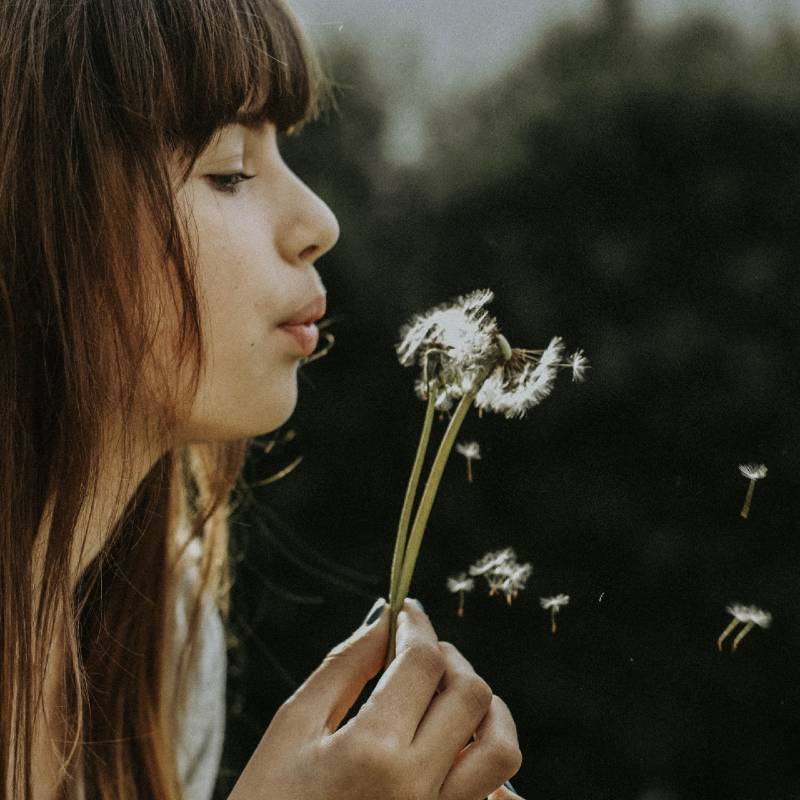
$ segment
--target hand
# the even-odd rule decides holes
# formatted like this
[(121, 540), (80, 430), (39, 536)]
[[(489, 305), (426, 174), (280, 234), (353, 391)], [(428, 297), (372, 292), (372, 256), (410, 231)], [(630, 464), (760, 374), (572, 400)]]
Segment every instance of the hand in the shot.
[(494, 791), (493, 800), (510, 800), (516, 797), (501, 785), (518, 771), (522, 761), (514, 722), (508, 709), (451, 643), (439, 642), (428, 617), (413, 601), (406, 600), (397, 620), (396, 657), (356, 715), (338, 727), (366, 684), (382, 669), (388, 644), (389, 622), (388, 605), (372, 626), (363, 625), (345, 641), (334, 647), (303, 685), (280, 707), (232, 791), (229, 800), (331, 800), (346, 797), (350, 800), (483, 800)]

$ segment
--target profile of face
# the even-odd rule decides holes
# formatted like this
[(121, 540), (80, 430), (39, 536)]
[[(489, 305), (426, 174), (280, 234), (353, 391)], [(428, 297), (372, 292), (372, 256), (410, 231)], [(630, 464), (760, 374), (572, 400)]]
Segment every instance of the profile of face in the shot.
[(183, 442), (218, 441), (246, 438), (274, 430), (288, 420), (297, 402), (297, 371), (304, 353), (296, 338), (280, 326), (306, 306), (324, 297), (325, 290), (314, 263), (336, 243), (339, 233), (338, 222), (328, 206), (291, 171), (280, 155), (275, 126), (269, 123), (256, 130), (237, 124), (223, 128), (198, 159), (188, 179), (176, 192), (176, 203), (194, 221), (197, 259), (196, 281), (206, 342), (207, 364), (189, 411), (183, 418), (176, 439)]

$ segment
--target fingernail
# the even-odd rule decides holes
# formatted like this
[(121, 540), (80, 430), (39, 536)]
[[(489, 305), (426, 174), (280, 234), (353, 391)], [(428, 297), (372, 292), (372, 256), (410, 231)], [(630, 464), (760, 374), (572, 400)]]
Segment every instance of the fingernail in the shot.
[(368, 614), (363, 624), (369, 626), (379, 619), (385, 605), (385, 599), (380, 597)]
[(504, 787), (513, 792), (517, 795), (517, 793), (510, 781), (506, 781), (504, 784)]
[(423, 605), (418, 599), (414, 598), (408, 598), (412, 601), (411, 602), (415, 603), (422, 612), (426, 614), (425, 609)]

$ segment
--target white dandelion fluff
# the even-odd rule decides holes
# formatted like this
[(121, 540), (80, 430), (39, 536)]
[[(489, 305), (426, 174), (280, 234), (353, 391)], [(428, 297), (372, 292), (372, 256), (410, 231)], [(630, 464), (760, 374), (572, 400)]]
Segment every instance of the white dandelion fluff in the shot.
[(458, 575), (448, 578), (447, 585), (448, 589), (451, 593), (466, 591), (471, 591), (474, 587), (474, 579), (469, 577), (463, 572)]
[(477, 576), (481, 575), (486, 579), (489, 589), (489, 595), (493, 596), (502, 592), (505, 596), (509, 606), (517, 596), (520, 590), (524, 589), (527, 581), (532, 573), (532, 565), (528, 563), (520, 564), (516, 562), (516, 553), (510, 546), (501, 550), (487, 553), (469, 568), (470, 575)]
[(524, 589), (526, 583), (532, 572), (532, 566), (530, 563), (518, 564), (511, 562), (506, 562), (500, 569), (498, 577), (502, 577), (502, 581), (499, 588), (504, 594), (509, 605), (511, 605), (512, 600), (516, 598), (520, 590)]
[(494, 571), (506, 563), (515, 561), (516, 554), (513, 548), (508, 547), (501, 550), (487, 553), (471, 566), (469, 568), (469, 574), (473, 576), (485, 575)]
[(750, 463), (738, 465), (740, 473), (750, 481), (743, 506), (740, 512), (740, 516), (746, 520), (748, 517), (756, 481), (765, 478), (768, 470), (765, 464)]
[(568, 362), (572, 371), (572, 378), (573, 382), (585, 382), (585, 373), (589, 368), (589, 364), (588, 360), (585, 356), (582, 349), (579, 349), (569, 357)]
[(482, 411), (487, 410), (503, 414), (506, 418), (523, 417), (528, 410), (542, 402), (551, 393), (559, 368), (571, 365), (561, 361), (565, 345), (560, 337), (553, 337), (547, 347), (537, 356), (536, 351), (513, 349), (511, 358), (502, 363), (498, 364), (482, 385), (475, 398), (475, 406)]
[(757, 464), (751, 463), (749, 464), (745, 464), (739, 465), (739, 472), (745, 477), (751, 480), (758, 480), (766, 477), (768, 470), (765, 464)]
[(735, 652), (742, 639), (756, 626), (764, 629), (769, 628), (772, 622), (772, 614), (755, 606), (749, 606), (738, 603), (733, 603), (726, 607), (726, 611), (734, 617), (731, 622), (725, 629), (718, 639), (718, 649), (722, 651), (722, 643), (741, 622), (744, 626), (732, 643), (731, 652)]
[(490, 289), (477, 290), (415, 316), (400, 329), (401, 340), (395, 347), (401, 364), (408, 366), (417, 363), (422, 369), (422, 375), (415, 383), (415, 394), (425, 401), (432, 387), (435, 392), (435, 410), (449, 413), (454, 402), (477, 388), (474, 403), (480, 414), (487, 410), (503, 414), (508, 418), (521, 417), (550, 394), (558, 370), (565, 367), (572, 371), (574, 381), (582, 381), (589, 364), (581, 349), (567, 359), (563, 360), (564, 344), (560, 336), (553, 337), (547, 347), (542, 351), (512, 348), (500, 331), (496, 320), (484, 307), (495, 297)]
[(417, 363), (422, 369), (422, 383), (427, 394), (428, 383), (437, 378), (442, 387), (448, 387), (451, 398), (459, 396), (459, 391), (463, 392), (463, 385), (470, 382), (471, 368), (497, 356), (497, 347), (495, 339), (498, 332), (496, 320), (483, 307), (495, 297), (489, 289), (475, 291), (416, 315), (400, 329), (401, 340), (395, 347), (401, 365), (408, 366)]

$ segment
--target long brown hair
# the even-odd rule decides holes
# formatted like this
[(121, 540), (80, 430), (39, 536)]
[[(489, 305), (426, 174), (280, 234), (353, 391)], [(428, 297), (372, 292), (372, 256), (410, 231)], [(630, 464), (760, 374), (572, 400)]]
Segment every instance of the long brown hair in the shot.
[[(227, 522), (232, 492), (242, 467), (248, 441), (168, 448), (139, 485), (103, 548), (73, 588), (69, 572), (80, 512), (96, 493), (105, 416), (110, 407), (131, 415), (143, 397), (159, 399), (156, 433), (167, 437), (178, 417), (178, 397), (165, 398), (143, 380), (157, 315), (151, 289), (155, 273), (168, 274), (179, 325), (174, 357), (192, 366), (192, 390), (196, 389), (204, 362), (204, 339), (194, 281), (195, 252), (176, 204), (169, 166), (178, 155), (187, 175), (218, 129), (233, 122), (242, 107), (288, 132), (316, 113), (320, 74), (294, 18), (280, 0), (17, 0), (0, 5), (0, 554), (0, 787), (13, 786), (9, 800), (31, 797), (33, 724), (40, 695), (48, 642), (62, 619), (67, 652), (67, 739), (59, 797), (68, 798), (79, 758), (89, 798), (180, 798), (165, 677), (170, 640), (169, 606), (183, 529), (202, 542), (201, 584), (214, 595), (225, 617), (229, 584)], [(34, 560), (39, 547), (44, 554), (41, 594), (33, 594)], [(195, 643), (200, 607), (198, 594), (182, 667)], [(137, 443), (126, 439), (118, 445), (123, 463), (130, 466)], [(156, 244), (155, 253), (141, 242), (143, 229)]]

